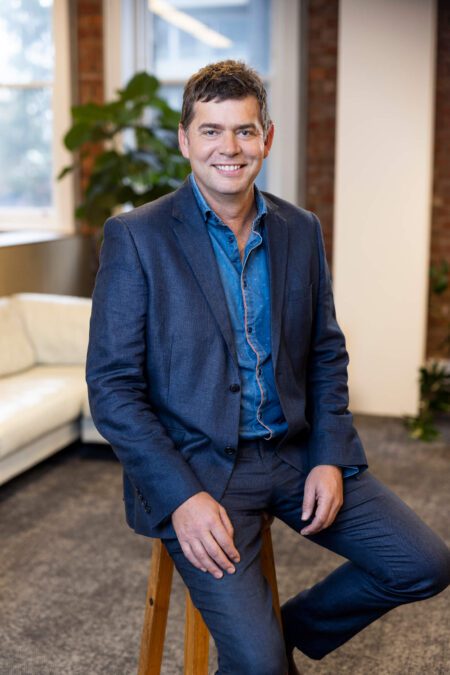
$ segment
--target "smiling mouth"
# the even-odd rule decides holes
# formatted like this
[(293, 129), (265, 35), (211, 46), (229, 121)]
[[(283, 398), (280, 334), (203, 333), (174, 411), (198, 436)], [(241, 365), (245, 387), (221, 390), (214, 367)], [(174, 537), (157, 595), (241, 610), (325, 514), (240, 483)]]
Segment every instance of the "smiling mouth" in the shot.
[(232, 173), (237, 171), (245, 166), (246, 165), (236, 164), (217, 164), (213, 166), (217, 169), (224, 172), (231, 173)]

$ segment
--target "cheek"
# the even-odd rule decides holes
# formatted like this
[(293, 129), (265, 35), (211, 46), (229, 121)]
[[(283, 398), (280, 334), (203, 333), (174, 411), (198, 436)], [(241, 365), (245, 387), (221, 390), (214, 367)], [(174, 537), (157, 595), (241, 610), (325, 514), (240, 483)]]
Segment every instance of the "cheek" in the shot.
[(267, 155), (268, 151), (265, 145), (261, 143), (258, 143), (247, 149), (247, 154), (256, 160), (260, 160), (264, 159)]
[(197, 161), (202, 162), (210, 157), (213, 151), (213, 149), (209, 146), (204, 146), (198, 145), (194, 147), (191, 147), (190, 152), (190, 157), (191, 161)]

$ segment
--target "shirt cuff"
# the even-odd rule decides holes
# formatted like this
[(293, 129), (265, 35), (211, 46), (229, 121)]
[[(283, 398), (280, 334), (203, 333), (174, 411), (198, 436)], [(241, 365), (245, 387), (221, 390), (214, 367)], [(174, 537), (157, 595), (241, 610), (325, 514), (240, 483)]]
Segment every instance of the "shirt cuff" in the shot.
[(353, 476), (359, 473), (360, 471), (360, 467), (356, 466), (341, 466), (343, 478), (347, 478), (351, 476)]

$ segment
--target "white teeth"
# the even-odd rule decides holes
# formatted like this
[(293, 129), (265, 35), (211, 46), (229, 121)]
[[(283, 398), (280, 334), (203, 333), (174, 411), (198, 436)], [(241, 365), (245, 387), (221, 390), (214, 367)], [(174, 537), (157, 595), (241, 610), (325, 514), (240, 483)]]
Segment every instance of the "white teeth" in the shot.
[(240, 167), (240, 165), (216, 165), (219, 170), (228, 171), (234, 171), (239, 169)]

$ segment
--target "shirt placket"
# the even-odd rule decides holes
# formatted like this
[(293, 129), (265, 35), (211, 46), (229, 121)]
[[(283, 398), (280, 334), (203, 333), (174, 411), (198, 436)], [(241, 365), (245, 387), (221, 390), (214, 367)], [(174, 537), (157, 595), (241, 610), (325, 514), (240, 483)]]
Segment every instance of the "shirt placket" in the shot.
[(252, 304), (248, 297), (249, 289), (245, 278), (246, 264), (248, 268), (248, 261), (253, 250), (259, 246), (262, 242), (261, 235), (252, 231), (251, 237), (257, 237), (259, 241), (254, 241), (250, 248), (246, 248), (240, 277), (241, 289), (244, 311), (244, 323), (246, 340), (256, 357), (255, 373), (255, 377), (260, 393), (260, 400), (256, 414), (257, 422), (268, 431), (267, 441), (272, 438), (273, 432), (263, 421), (262, 410), (266, 397), (266, 392), (262, 375), (262, 369), (261, 364), (262, 360), (262, 356), (257, 347), (258, 342), (254, 337), (253, 331), (255, 318), (252, 312)]

